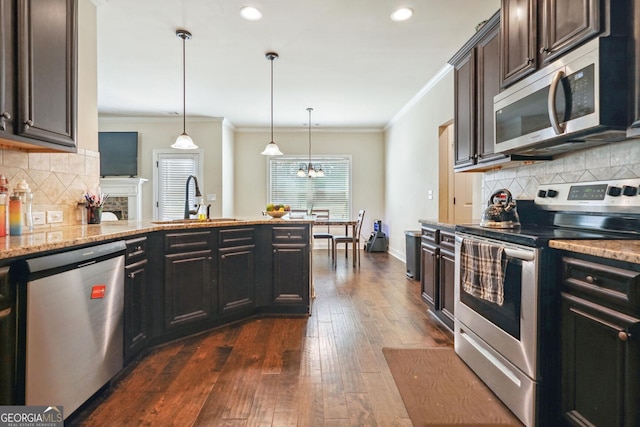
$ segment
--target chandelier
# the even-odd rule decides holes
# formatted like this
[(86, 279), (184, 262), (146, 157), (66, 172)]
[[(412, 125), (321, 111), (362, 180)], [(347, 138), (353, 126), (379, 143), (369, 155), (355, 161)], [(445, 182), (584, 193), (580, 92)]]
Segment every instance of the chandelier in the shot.
[(298, 177), (324, 177), (324, 172), (319, 165), (314, 166), (311, 162), (311, 112), (314, 110), (310, 106), (307, 110), (309, 114), (308, 131), (308, 164), (306, 165), (302, 164), (299, 169), (297, 173)]

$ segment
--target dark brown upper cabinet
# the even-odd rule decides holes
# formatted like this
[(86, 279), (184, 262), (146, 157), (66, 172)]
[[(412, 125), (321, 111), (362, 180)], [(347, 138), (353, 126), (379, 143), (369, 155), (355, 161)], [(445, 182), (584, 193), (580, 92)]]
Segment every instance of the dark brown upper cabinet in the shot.
[(501, 32), (501, 87), (506, 87), (539, 69), (586, 41), (598, 35), (626, 35), (631, 27), (629, 0), (502, 0)]
[(2, 91), (0, 98), (0, 145), (7, 147), (13, 147), (31, 151), (76, 152), (77, 87), (77, 0), (0, 0), (0, 30), (2, 37), (0, 48), (0, 83)]

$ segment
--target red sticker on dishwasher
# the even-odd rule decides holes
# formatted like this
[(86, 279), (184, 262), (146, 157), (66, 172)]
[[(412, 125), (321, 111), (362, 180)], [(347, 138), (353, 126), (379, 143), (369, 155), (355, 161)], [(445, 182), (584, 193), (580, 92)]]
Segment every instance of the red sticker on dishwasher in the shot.
[(104, 297), (105, 295), (106, 289), (106, 285), (94, 285), (92, 288), (91, 295), (91, 299), (100, 299)]

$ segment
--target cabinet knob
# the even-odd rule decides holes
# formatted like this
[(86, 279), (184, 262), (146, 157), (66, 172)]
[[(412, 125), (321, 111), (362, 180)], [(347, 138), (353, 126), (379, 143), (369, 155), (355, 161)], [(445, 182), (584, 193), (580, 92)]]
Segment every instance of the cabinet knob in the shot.
[(593, 276), (589, 275), (587, 277), (586, 275), (585, 281), (590, 284), (595, 284), (597, 282), (597, 278)]
[(527, 65), (531, 65), (533, 63), (533, 59), (531, 58), (526, 58), (526, 63)]
[(546, 54), (550, 53), (550, 50), (546, 47), (541, 47), (539, 51), (540, 54)]
[(130, 273), (129, 272), (128, 277), (132, 279), (135, 278), (135, 273)]
[(25, 126), (28, 130), (28, 128), (33, 126), (34, 124), (33, 120), (30, 119), (25, 122)]
[(632, 335), (624, 331), (620, 331), (618, 334), (618, 338), (622, 341), (626, 342), (631, 336)]
[(224, 259), (226, 258), (226, 255), (221, 255), (221, 258)]
[(6, 130), (5, 123), (6, 120), (10, 120), (11, 118), (11, 114), (5, 111), (0, 115), (0, 130), (4, 131)]

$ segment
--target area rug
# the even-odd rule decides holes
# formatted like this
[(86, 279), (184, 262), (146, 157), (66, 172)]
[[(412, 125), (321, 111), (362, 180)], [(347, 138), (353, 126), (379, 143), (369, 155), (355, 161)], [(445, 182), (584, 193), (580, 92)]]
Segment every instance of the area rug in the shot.
[(411, 420), (415, 427), (430, 426), (523, 426), (520, 422), (455, 353), (452, 348), (407, 349), (397, 348), (383, 348), (382, 350)]

